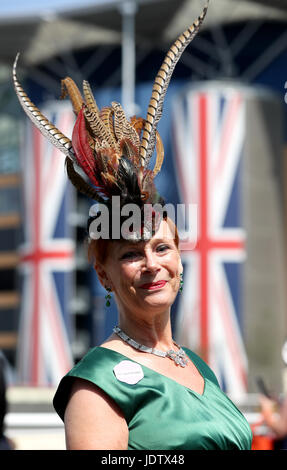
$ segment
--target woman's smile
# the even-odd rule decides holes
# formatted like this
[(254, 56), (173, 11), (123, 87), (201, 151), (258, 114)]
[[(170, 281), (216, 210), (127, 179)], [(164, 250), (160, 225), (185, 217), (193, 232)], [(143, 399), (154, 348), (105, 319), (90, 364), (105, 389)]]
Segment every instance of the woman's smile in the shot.
[(147, 283), (140, 285), (140, 288), (146, 290), (157, 290), (162, 288), (166, 285), (167, 281), (163, 280), (155, 282)]

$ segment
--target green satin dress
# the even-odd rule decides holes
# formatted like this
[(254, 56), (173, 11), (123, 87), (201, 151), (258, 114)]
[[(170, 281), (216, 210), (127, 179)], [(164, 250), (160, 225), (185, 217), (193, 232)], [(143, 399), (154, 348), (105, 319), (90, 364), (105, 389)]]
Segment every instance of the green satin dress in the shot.
[[(61, 381), (55, 394), (53, 403), (56, 411), (63, 421), (65, 410), (74, 378), (80, 378), (90, 381), (99, 387), (116, 402), (121, 409), (128, 423), (129, 433), (128, 450), (250, 450), (252, 438), (251, 428), (243, 415), (226, 395), (221, 390), (214, 374), (205, 362), (187, 348), (183, 348), (205, 380), (204, 391), (202, 395), (155, 371), (134, 361), (115, 351), (102, 347), (94, 347), (83, 358)], [(118, 379), (114, 372), (114, 367), (123, 361), (131, 361), (133, 366), (141, 368), (143, 377), (135, 384), (126, 383)]]

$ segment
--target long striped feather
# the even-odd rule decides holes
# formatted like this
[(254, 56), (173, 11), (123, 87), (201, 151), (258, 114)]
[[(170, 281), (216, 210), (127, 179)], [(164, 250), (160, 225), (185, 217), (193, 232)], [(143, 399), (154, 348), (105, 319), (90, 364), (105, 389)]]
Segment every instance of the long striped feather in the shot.
[(19, 82), (17, 78), (16, 71), (18, 59), (20, 54), (18, 53), (14, 62), (13, 69), (13, 79), (14, 87), (20, 103), (24, 111), (30, 119), (43, 135), (57, 148), (64, 153), (64, 154), (75, 162), (77, 161), (73, 150), (71, 140), (67, 137), (48, 120), (39, 110), (29, 98), (23, 89)]
[(166, 55), (157, 75), (153, 86), (152, 93), (148, 108), (146, 121), (142, 136), (140, 151), (140, 156), (143, 166), (147, 167), (154, 149), (156, 137), (156, 128), (162, 114), (163, 107), (163, 103), (172, 74), (177, 63), (185, 49), (187, 47), (197, 34), (204, 19), (208, 8), (208, 3), (207, 3), (198, 19), (184, 32), (182, 33), (172, 45)]

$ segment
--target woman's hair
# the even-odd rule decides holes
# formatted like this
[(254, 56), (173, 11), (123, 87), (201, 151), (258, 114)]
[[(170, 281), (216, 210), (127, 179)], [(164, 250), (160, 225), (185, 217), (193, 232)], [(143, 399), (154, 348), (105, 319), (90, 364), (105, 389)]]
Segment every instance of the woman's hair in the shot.
[[(103, 239), (88, 239), (88, 259), (90, 263), (94, 264), (97, 262), (103, 265), (108, 257), (109, 249), (111, 245), (115, 241), (119, 240), (107, 239)], [(177, 228), (175, 224), (169, 217), (165, 219), (174, 235), (174, 242), (178, 250), (179, 248), (179, 237)]]

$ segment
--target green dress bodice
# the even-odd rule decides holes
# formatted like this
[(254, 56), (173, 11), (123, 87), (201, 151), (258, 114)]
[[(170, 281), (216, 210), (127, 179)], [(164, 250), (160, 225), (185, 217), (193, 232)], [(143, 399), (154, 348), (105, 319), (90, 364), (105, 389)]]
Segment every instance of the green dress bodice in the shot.
[(83, 358), (61, 381), (54, 397), (54, 408), (63, 420), (73, 380), (77, 377), (90, 381), (99, 387), (116, 402), (122, 411), (128, 424), (129, 434), (128, 450), (230, 450), (234, 449), (247, 450), (251, 449), (252, 434), (248, 423), (243, 415), (226, 395), (221, 390), (214, 374), (206, 363), (195, 354), (187, 348), (183, 348), (198, 370), (204, 378), (204, 390), (202, 395), (155, 371), (145, 366), (141, 365), (143, 376), (136, 384), (129, 384), (118, 379), (114, 372), (114, 367), (124, 360), (138, 363), (115, 351), (102, 347), (94, 347)]

